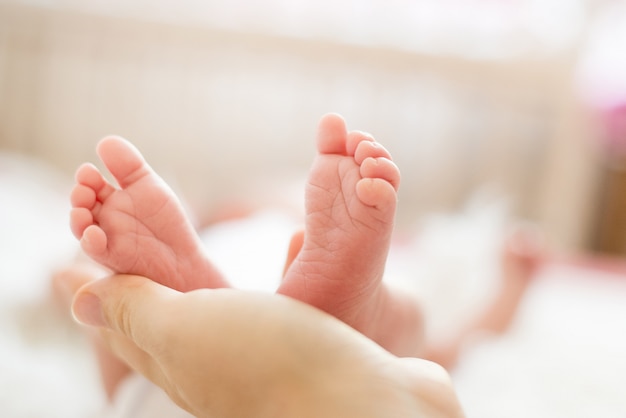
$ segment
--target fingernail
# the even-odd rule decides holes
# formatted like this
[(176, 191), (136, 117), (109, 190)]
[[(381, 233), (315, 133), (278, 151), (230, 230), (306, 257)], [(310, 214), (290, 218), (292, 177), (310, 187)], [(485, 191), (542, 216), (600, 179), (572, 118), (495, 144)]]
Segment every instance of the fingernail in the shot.
[(102, 311), (102, 305), (100, 299), (92, 293), (84, 292), (76, 296), (72, 306), (72, 313), (76, 321), (85, 325), (99, 327), (104, 327), (106, 324)]

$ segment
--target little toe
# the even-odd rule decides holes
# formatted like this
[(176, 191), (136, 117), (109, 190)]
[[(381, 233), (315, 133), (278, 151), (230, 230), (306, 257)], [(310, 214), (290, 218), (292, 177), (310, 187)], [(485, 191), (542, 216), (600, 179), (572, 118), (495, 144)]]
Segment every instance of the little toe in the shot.
[(377, 158), (367, 157), (360, 166), (360, 173), (363, 178), (380, 178), (390, 183), (397, 192), (400, 182), (400, 172), (395, 163), (388, 159), (383, 157)]
[(137, 148), (123, 138), (115, 136), (111, 136), (101, 140), (97, 147), (97, 152), (104, 164), (116, 180), (121, 188), (125, 188), (151, 172), (150, 168)]
[(374, 158), (386, 158), (391, 160), (391, 154), (380, 144), (376, 142), (368, 141), (361, 141), (358, 145), (355, 152), (354, 157), (356, 163), (360, 165), (365, 159), (369, 157)]
[(80, 184), (76, 184), (72, 190), (70, 196), (70, 200), (72, 207), (79, 208), (77, 207), (91, 209), (95, 205), (96, 201), (96, 192), (90, 187)]
[(70, 227), (73, 234), (77, 239), (81, 239), (85, 230), (91, 225), (93, 225), (94, 220), (91, 211), (86, 208), (82, 207), (73, 208), (70, 212)]
[(323, 116), (320, 121), (318, 126), (317, 141), (317, 149), (320, 154), (333, 154), (346, 155), (346, 148), (347, 132), (344, 119), (339, 115), (331, 113)]
[(81, 238), (80, 241), (81, 246), (84, 251), (91, 256), (103, 253), (107, 247), (107, 238), (105, 232), (98, 226), (92, 224), (85, 229)]
[(365, 205), (377, 208), (382, 211), (386, 212), (392, 209), (395, 210), (397, 195), (395, 190), (391, 183), (379, 178), (366, 178), (359, 180), (356, 186), (356, 194), (360, 201)]

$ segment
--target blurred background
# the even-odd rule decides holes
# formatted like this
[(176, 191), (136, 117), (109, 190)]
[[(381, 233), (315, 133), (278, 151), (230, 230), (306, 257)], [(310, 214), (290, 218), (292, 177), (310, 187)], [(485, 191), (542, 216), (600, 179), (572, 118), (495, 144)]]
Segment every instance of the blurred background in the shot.
[(625, 236), (611, 237), (601, 221), (622, 211), (615, 189), (615, 153), (607, 151), (606, 126), (596, 120), (618, 105), (626, 93), (623, 50), (623, 7), (616, 1), (584, 0), (433, 1), (425, 0), (310, 1), (302, 0), (244, 1), (159, 1), (4, 0), (0, 2), (0, 148), (35, 156), (70, 174), (80, 162), (95, 159), (94, 145), (103, 135), (114, 133), (130, 138), (194, 206), (204, 210), (260, 180), (270, 184), (305, 175), (312, 157), (316, 122), (323, 113), (332, 111), (344, 114), (351, 129), (369, 131), (390, 149), (403, 173), (399, 212), (400, 226), (430, 212), (459, 208), (478, 189), (487, 188), (509, 199), (514, 215), (538, 222), (555, 248), (623, 251)]
[[(336, 111), (345, 117), (349, 128), (370, 132), (390, 150), (402, 173), (396, 230), (406, 238), (392, 253), (389, 271), (400, 276), (429, 277), (439, 293), (427, 302), (453, 314), (449, 322), (458, 322), (497, 288), (498, 279), (483, 280), (496, 270), (501, 219), (529, 221), (538, 228), (552, 256), (531, 287), (509, 334), (467, 353), (453, 376), (469, 417), (626, 417), (626, 334), (623, 330), (626, 313), (626, 117), (626, 2), (613, 0), (134, 0), (0, 0), (0, 389), (0, 417), (84, 417), (103, 401), (92, 357), (64, 311), (54, 315), (47, 284), (52, 271), (75, 256), (76, 244), (67, 227), (68, 193), (73, 172), (82, 161), (96, 162), (95, 145), (105, 134), (120, 134), (135, 143), (154, 167), (205, 221), (238, 202), (302, 199), (302, 184), (315, 152), (314, 143), (317, 122), (322, 114)], [(268, 240), (286, 225), (264, 221), (263, 228), (257, 224), (216, 236), (212, 254), (233, 258), (245, 245), (261, 264), (268, 261), (255, 236)], [(421, 231), (422, 240), (416, 245), (412, 234), (420, 220), (462, 213)]]

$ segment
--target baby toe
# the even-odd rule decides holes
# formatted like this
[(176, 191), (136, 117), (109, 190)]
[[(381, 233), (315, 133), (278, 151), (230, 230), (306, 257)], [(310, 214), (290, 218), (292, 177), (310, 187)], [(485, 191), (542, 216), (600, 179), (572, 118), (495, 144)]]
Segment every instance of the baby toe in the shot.
[(367, 158), (386, 158), (391, 160), (391, 154), (387, 151), (385, 147), (378, 143), (373, 141), (361, 141), (357, 146), (354, 156), (355, 162), (360, 165)]
[(78, 207), (90, 209), (93, 207), (96, 202), (96, 194), (94, 190), (90, 187), (80, 184), (76, 184), (72, 190), (70, 196), (70, 200), (72, 207)]
[(84, 231), (82, 237), (80, 241), (82, 249), (89, 255), (92, 256), (97, 255), (102, 253), (106, 250), (107, 246), (107, 238), (105, 233), (99, 226), (95, 225), (89, 225)]
[(346, 148), (348, 155), (354, 156), (358, 146), (362, 141), (369, 142), (376, 142), (374, 137), (368, 133), (360, 131), (355, 130), (348, 133), (347, 137), (347, 141)]
[(391, 183), (379, 178), (364, 178), (359, 181), (356, 186), (356, 194), (360, 201), (365, 205), (374, 207), (384, 212), (394, 213), (397, 199), (397, 195), (395, 190)]
[(378, 178), (386, 181), (390, 183), (397, 192), (400, 182), (400, 172), (395, 163), (388, 159), (383, 157), (376, 158), (368, 157), (363, 162), (360, 167), (360, 173), (363, 178)]
[(84, 186), (92, 189), (96, 193), (96, 198), (102, 201), (106, 200), (116, 189), (110, 184), (93, 164), (85, 163), (78, 168), (75, 176), (77, 183)]
[(86, 208), (82, 207), (73, 208), (70, 213), (70, 227), (73, 234), (77, 239), (81, 239), (85, 230), (91, 225), (93, 224), (93, 216), (91, 212)]
[(323, 116), (319, 123), (317, 137), (317, 149), (320, 154), (332, 154), (345, 155), (346, 151), (346, 142), (347, 132), (344, 119), (339, 115), (331, 113)]

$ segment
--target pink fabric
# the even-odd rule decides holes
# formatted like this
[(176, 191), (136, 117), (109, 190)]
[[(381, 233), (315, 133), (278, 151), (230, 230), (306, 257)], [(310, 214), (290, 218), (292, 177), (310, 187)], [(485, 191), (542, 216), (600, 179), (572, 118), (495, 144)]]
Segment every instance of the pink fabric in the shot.
[(626, 155), (626, 98), (622, 101), (614, 104), (604, 109), (602, 118), (604, 134), (604, 145), (607, 152), (611, 155), (623, 156)]

